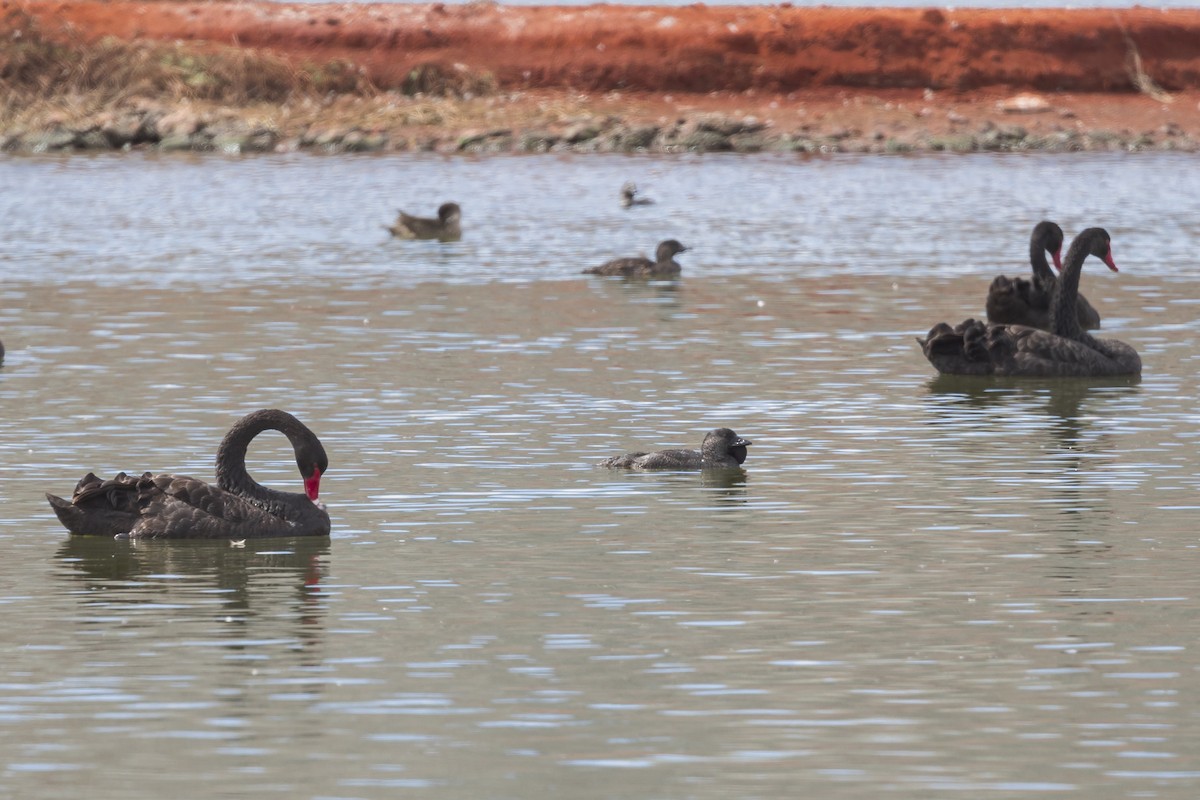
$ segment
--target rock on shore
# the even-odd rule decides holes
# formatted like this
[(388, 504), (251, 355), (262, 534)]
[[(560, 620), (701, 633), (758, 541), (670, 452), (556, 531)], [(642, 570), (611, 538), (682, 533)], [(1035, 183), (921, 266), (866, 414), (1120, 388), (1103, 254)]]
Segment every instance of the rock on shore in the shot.
[[(605, 109), (590, 110), (584, 101), (569, 115), (538, 114), (534, 99), (517, 96), (504, 103), (443, 99), (435, 101), (404, 98), (357, 99), (326, 114), (318, 103), (309, 109), (236, 108), (194, 103), (171, 104), (146, 100), (72, 119), (54, 111), (38, 122), (0, 132), (0, 150), (31, 153), (139, 148), (226, 153), (435, 151), (445, 153), (591, 153), (769, 152), (830, 153), (1145, 151), (1149, 150), (1200, 151), (1200, 131), (1177, 124), (1173, 110), (1142, 115), (1145, 125), (1083, 123), (1066, 105), (1038, 119), (1020, 118), (997, 109), (997, 103), (955, 103), (952, 110), (930, 111), (928, 103), (918, 102), (913, 110), (886, 103), (805, 113), (812, 120), (796, 124), (728, 108), (756, 104), (709, 97), (711, 109), (683, 109), (666, 116), (635, 107), (629, 115)], [(414, 123), (403, 112), (419, 104), (428, 118)], [(1138, 105), (1139, 97), (1126, 95), (1121, 106)]]

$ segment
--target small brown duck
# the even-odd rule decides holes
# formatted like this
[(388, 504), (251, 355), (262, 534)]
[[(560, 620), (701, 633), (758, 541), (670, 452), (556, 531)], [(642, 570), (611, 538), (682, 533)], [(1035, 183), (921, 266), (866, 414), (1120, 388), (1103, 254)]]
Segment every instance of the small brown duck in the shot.
[(655, 200), (645, 197), (638, 197), (638, 189), (635, 183), (628, 181), (622, 185), (620, 196), (622, 208), (629, 208), (633, 206), (654, 204)]
[(672, 449), (650, 452), (634, 452), (610, 458), (600, 463), (602, 467), (641, 470), (669, 470), (728, 469), (739, 468), (747, 456), (747, 446), (753, 444), (728, 428), (716, 428), (705, 435), (700, 450), (686, 449)]
[(393, 226), (385, 226), (394, 237), (405, 239), (439, 240), (445, 242), (461, 240), (461, 208), (457, 203), (448, 202), (439, 206), (436, 219), (412, 216), (401, 210)]
[(675, 255), (688, 250), (678, 240), (670, 239), (660, 242), (656, 249), (656, 260), (652, 261), (643, 257), (635, 257), (614, 259), (598, 266), (585, 269), (583, 273), (596, 275), (652, 278), (677, 276), (681, 271), (681, 267), (674, 259)]

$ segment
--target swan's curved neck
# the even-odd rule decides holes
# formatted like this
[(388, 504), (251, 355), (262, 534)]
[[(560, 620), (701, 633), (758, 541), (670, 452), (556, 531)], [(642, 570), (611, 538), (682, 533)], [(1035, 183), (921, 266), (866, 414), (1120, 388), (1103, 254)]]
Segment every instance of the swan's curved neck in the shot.
[(1049, 265), (1046, 256), (1046, 246), (1037, 235), (1031, 238), (1029, 256), (1033, 273), (1036, 279), (1048, 287), (1053, 286), (1056, 281), (1055, 276)]
[(302, 432), (298, 430), (299, 422), (293, 418), (280, 412), (260, 411), (249, 415), (234, 425), (226, 435), (218, 450), (216, 461), (216, 474), (218, 487), (243, 497), (276, 514), (283, 515), (284, 509), (301, 502), (312, 505), (305, 494), (284, 492), (267, 488), (255, 481), (249, 474), (246, 467), (246, 457), (249, 444), (258, 435), (267, 430), (277, 430), (285, 434), (295, 449), (301, 442)]
[(1085, 336), (1078, 319), (1077, 302), (1083, 264), (1089, 254), (1087, 243), (1078, 238), (1072, 244), (1065, 258), (1062, 271), (1056, 282), (1051, 306), (1052, 320), (1051, 330), (1057, 335), (1066, 338), (1080, 340)]

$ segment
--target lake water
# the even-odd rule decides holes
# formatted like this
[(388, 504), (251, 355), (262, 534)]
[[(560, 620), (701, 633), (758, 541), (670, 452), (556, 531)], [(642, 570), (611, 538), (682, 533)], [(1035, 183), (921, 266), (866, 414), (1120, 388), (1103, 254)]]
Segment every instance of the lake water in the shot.
[[(1199, 642), (1200, 417), (1197, 413), (1200, 205), (1194, 155), (1110, 154), (802, 158), (794, 156), (167, 156), (137, 154), (0, 159), (0, 337), (9, 351), (0, 374), (0, 797), (598, 798), (1192, 798), (1200, 785)], [(334, 522), (331, 540), (190, 543), (70, 539), (42, 496), (68, 493), (84, 472), (171, 470), (211, 479), (215, 447), (234, 419), (260, 406), (290, 409), (319, 434), (332, 460), (321, 490)], [(1024, 273), (1029, 229), (1048, 216), (1072, 233), (1092, 224), (1109, 228), (1119, 275), (1090, 262), (1082, 283), (1110, 335), (1134, 344), (1146, 364), (1141, 381), (971, 382), (936, 380), (913, 340), (936, 322), (978, 315), (993, 275)], [(625, 450), (692, 445), (720, 425), (753, 439), (744, 477), (610, 473), (594, 463)], [(577, 274), (608, 257), (647, 252), (668, 236), (690, 245), (678, 284), (629, 284)], [(464, 205), (461, 243), (392, 242), (383, 228), (399, 207), (427, 213), (446, 198)], [(285, 439), (271, 433), (252, 447), (251, 472), (276, 488), (301, 489)], [(621, 210), (617, 189), (631, 178), (657, 205)]]

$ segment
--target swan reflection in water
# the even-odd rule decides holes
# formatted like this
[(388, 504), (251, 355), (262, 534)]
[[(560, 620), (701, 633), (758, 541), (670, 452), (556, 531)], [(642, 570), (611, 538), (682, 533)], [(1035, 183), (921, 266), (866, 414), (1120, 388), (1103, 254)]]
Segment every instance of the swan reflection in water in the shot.
[(981, 421), (977, 412), (987, 413), (986, 421), (1008, 425), (1012, 419), (995, 415), (998, 411), (1039, 407), (1052, 422), (1060, 447), (1068, 450), (1080, 444), (1089, 427), (1089, 417), (1081, 411), (1088, 400), (1113, 404), (1119, 398), (1134, 396), (1139, 393), (1140, 375), (1111, 376), (1098, 378), (1047, 379), (1003, 378), (941, 374), (927, 382), (928, 394), (938, 401), (934, 408), (943, 412), (939, 421), (947, 423), (962, 422), (964, 417), (946, 412), (971, 411), (969, 421), (976, 426)]
[[(206, 616), (218, 616), (223, 626), (235, 622), (258, 638), (286, 638), (306, 649), (321, 639), (327, 603), (321, 581), (327, 576), (330, 548), (328, 539), (296, 538), (242, 542), (125, 540), (95, 537), (69, 536), (55, 553), (59, 574), (74, 585), (72, 593), (86, 607), (98, 611), (97, 623), (112, 616), (114, 607), (139, 616), (148, 627), (158, 625), (152, 619), (165, 602), (171, 604), (177, 617), (180, 607), (190, 607)], [(260, 631), (264, 621), (272, 628), (284, 623), (287, 630)]]
[[(985, 494), (1019, 501), (1025, 521), (1021, 525), (1025, 532), (1062, 533), (1068, 538), (1039, 544), (1063, 555), (1108, 548), (1102, 541), (1118, 519), (1111, 490), (1124, 487), (1129, 478), (1118, 454), (1111, 423), (1137, 417), (1136, 399), (1141, 393), (1139, 375), (1089, 379), (1006, 380), (993, 378), (943, 375), (928, 382), (930, 407), (936, 414), (935, 424), (950, 438), (938, 441), (939, 449), (952, 442), (970, 455), (957, 461), (984, 479), (993, 470), (991, 487)], [(1095, 411), (1102, 405), (1109, 412), (1098, 427)], [(1062, 573), (1047, 577), (1063, 578)]]

